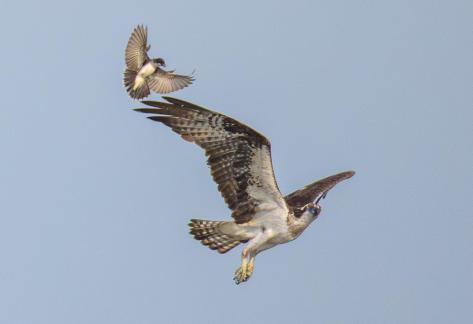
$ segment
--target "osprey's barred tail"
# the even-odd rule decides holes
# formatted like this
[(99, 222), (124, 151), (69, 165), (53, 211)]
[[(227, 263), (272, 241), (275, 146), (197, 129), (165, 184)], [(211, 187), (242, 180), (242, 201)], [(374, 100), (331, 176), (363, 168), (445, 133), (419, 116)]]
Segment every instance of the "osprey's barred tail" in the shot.
[(240, 241), (234, 239), (227, 235), (223, 234), (219, 231), (219, 226), (223, 224), (227, 223), (227, 221), (213, 221), (207, 220), (191, 219), (189, 224), (190, 230), (190, 234), (194, 236), (195, 239), (200, 240), (202, 244), (207, 246), (213, 250), (218, 250), (219, 253), (225, 253), (238, 245)]

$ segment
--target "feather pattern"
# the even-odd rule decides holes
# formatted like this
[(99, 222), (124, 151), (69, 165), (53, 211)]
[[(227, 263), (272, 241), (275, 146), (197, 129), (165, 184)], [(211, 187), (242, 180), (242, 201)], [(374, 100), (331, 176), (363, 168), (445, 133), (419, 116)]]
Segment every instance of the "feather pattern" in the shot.
[(147, 78), (149, 88), (158, 93), (164, 94), (176, 91), (184, 88), (191, 84), (194, 80), (193, 75), (181, 75), (166, 71), (162, 69), (157, 68), (156, 72)]
[(220, 226), (229, 222), (223, 221), (213, 221), (205, 220), (191, 219), (189, 225), (190, 230), (190, 234), (194, 236), (195, 239), (201, 241), (202, 244), (207, 246), (213, 250), (218, 250), (219, 253), (225, 253), (240, 244), (240, 241), (233, 239), (231, 236), (221, 233), (219, 229)]
[(156, 108), (146, 108), (136, 109), (136, 111), (153, 114), (149, 118), (167, 125), (186, 140), (195, 143), (205, 150), (213, 179), (218, 185), (218, 189), (232, 212), (232, 216), (237, 224), (245, 223), (251, 220), (257, 212), (280, 208), (289, 211), (277, 185), (272, 166), (270, 143), (268, 139), (253, 129), (227, 116), (175, 98), (162, 97), (169, 102), (143, 101), (146, 105)]
[(315, 201), (315, 200), (319, 200), (326, 195), (328, 191), (341, 181), (351, 178), (355, 173), (354, 171), (346, 171), (322, 179), (314, 182), (286, 196), (285, 199), (288, 205), (293, 209), (298, 209), (302, 208), (306, 205)]
[(147, 27), (142, 25), (138, 25), (133, 31), (129, 39), (125, 52), (125, 61), (128, 68), (133, 71), (137, 71), (141, 68), (143, 64), (149, 60), (147, 53), (150, 47), (147, 44)]

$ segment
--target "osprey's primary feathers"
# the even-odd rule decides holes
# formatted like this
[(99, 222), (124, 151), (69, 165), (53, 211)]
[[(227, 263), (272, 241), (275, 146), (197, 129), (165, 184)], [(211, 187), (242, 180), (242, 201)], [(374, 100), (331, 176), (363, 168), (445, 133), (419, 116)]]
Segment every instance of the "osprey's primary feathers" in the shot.
[(285, 197), (281, 193), (277, 185), (272, 166), (270, 142), (266, 137), (247, 126), (231, 118), (179, 99), (164, 97), (167, 102), (143, 101), (143, 103), (154, 108), (142, 108), (135, 111), (151, 114), (148, 118), (162, 123), (168, 126), (186, 140), (195, 143), (205, 150), (213, 178), (218, 185), (219, 190), (232, 212), (233, 221), (216, 221), (192, 219), (189, 224), (191, 234), (198, 240), (212, 249), (224, 253), (241, 243), (248, 243), (242, 253), (242, 266), (236, 270), (234, 279), (237, 284), (248, 280), (254, 270), (254, 261), (257, 254), (276, 245), (288, 242), (298, 237), (322, 211), (317, 202), (332, 188), (338, 183), (353, 176), (353, 171), (343, 172), (315, 182)]
[(165, 66), (165, 62), (162, 58), (150, 59), (147, 53), (151, 47), (147, 43), (147, 27), (139, 25), (134, 30), (130, 37), (126, 48), (125, 55), (126, 69), (124, 73), (124, 84), (130, 96), (135, 99), (145, 98), (149, 95), (151, 90), (160, 93), (169, 93), (186, 87), (194, 81), (193, 76), (179, 75), (174, 73), (174, 71), (166, 71), (160, 68), (160, 66)]

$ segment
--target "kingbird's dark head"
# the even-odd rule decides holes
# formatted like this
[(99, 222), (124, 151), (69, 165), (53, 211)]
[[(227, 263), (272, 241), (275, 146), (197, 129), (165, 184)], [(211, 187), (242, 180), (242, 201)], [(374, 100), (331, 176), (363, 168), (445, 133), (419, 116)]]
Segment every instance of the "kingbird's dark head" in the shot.
[(317, 204), (316, 204), (311, 203), (306, 206), (307, 210), (311, 213), (315, 220), (318, 217), (321, 211), (321, 206)]
[(154, 62), (159, 65), (164, 67), (166, 66), (165, 63), (164, 59), (160, 58), (156, 58), (158, 59), (153, 59)]

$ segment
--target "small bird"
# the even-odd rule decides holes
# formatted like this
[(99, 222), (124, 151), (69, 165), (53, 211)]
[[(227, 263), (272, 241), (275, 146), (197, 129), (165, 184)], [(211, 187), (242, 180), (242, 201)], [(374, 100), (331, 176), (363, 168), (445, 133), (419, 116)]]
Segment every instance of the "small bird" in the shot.
[(321, 213), (319, 202), (336, 184), (353, 176), (355, 172), (349, 171), (336, 174), (315, 182), (284, 197), (278, 188), (274, 174), (271, 157), (271, 149), (269, 140), (261, 134), (236, 120), (221, 114), (182, 100), (168, 97), (162, 97), (168, 102), (148, 101), (141, 102), (153, 108), (138, 108), (136, 111), (150, 114), (149, 119), (165, 124), (187, 141), (193, 142), (205, 150), (213, 179), (218, 185), (218, 189), (232, 212), (233, 221), (220, 221), (191, 219), (189, 225), (191, 234), (204, 245), (223, 254), (242, 243), (247, 243), (242, 252), (242, 263), (235, 273), (234, 280), (236, 284), (247, 281), (253, 273), (256, 255), (262, 251), (296, 239)]
[(135, 28), (130, 37), (126, 49), (125, 54), (126, 68), (124, 74), (124, 86), (131, 97), (135, 99), (141, 99), (147, 97), (152, 90), (158, 93), (168, 93), (185, 88), (195, 80), (192, 75), (183, 75), (175, 74), (174, 71), (166, 71), (161, 68), (166, 66), (163, 58), (149, 58), (147, 53), (151, 47), (147, 43), (147, 26), (140, 25)]

